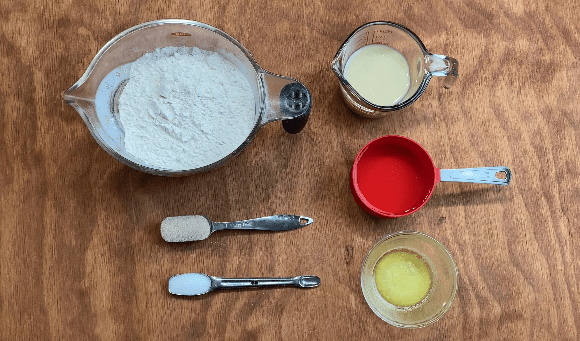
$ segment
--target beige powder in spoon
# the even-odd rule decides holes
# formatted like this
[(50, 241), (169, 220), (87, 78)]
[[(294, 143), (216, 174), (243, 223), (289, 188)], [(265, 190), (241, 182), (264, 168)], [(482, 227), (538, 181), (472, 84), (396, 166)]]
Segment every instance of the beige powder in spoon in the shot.
[(201, 240), (206, 239), (211, 233), (211, 224), (208, 219), (203, 216), (196, 215), (194, 216), (185, 216), (169, 217), (164, 219), (161, 224), (161, 234), (164, 240), (168, 242), (183, 242)]

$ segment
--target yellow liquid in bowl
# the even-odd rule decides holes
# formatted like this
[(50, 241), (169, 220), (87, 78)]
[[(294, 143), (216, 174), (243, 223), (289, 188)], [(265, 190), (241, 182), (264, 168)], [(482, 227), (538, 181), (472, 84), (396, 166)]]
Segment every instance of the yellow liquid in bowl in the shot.
[(376, 287), (381, 296), (388, 302), (396, 306), (403, 307), (409, 307), (421, 302), (427, 295), (431, 286), (431, 271), (425, 262), (416, 254), (410, 251), (404, 250), (397, 250), (385, 254), (377, 263), (374, 270)]

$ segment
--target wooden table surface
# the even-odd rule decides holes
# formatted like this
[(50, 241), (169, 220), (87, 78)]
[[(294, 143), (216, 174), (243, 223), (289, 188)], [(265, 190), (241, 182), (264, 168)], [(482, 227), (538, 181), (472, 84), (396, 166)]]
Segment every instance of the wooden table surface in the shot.
[[(0, 6), (0, 338), (4, 340), (219, 340), (578, 340), (580, 336), (580, 237), (578, 209), (580, 164), (580, 61), (580, 9), (575, 1), (363, 1), (241, 1), (3, 0)], [(79, 79), (99, 49), (121, 31), (143, 22), (163, 18), (192, 19), (223, 29), (242, 43), (265, 70), (299, 79), (311, 90), (314, 105), (309, 123), (299, 135), (288, 135), (277, 122), (264, 127), (241, 154), (211, 172), (176, 179), (145, 174), (121, 164), (98, 145), (77, 112), (63, 101), (61, 94)], [(381, 119), (367, 119), (352, 114), (343, 101), (329, 63), (347, 36), (360, 25), (377, 19), (401, 23), (416, 32), (430, 51), (459, 59), (461, 76), (451, 89), (445, 90), (440, 79), (434, 79), (422, 97), (410, 107)], [(459, 287), (452, 307), (440, 321), (424, 329), (406, 330), (393, 327), (379, 319), (366, 304), (360, 288), (360, 267), (367, 250), (381, 237), (399, 230), (419, 230), (442, 242), (452, 253), (459, 271)], [(358, 151), (370, 140), (388, 134), (404, 135), (422, 144), (440, 168), (457, 168), (506, 165), (515, 173), (511, 186), (439, 183), (429, 203), (409, 217), (386, 220), (371, 217), (358, 208), (349, 191), (349, 170)], [(314, 218), (312, 226), (284, 233), (221, 232), (204, 241), (178, 245), (163, 242), (159, 224), (166, 216), (202, 214), (220, 222), (278, 214), (298, 214)], [(322, 283), (316, 290), (282, 289), (220, 292), (195, 298), (176, 298), (168, 293), (167, 280), (172, 274), (198, 272), (227, 277), (278, 277), (311, 274), (320, 276)]]

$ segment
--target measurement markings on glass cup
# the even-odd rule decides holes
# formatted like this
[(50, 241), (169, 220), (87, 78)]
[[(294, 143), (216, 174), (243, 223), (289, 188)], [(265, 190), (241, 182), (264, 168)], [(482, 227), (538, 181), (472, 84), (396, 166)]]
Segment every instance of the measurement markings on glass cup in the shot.
[(386, 38), (394, 32), (390, 30), (380, 29), (373, 32), (372, 43), (378, 43), (385, 44), (386, 42)]

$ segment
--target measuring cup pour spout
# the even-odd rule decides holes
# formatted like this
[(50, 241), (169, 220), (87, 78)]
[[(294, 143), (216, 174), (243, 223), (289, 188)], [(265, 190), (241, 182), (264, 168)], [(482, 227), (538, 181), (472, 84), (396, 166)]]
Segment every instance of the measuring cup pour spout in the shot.
[(301, 83), (296, 80), (291, 78), (273, 74), (262, 69), (260, 73), (261, 85), (266, 92), (265, 109), (261, 121), (261, 126), (274, 121), (282, 120), (282, 125), (287, 132), (293, 134), (300, 132), (306, 124), (312, 107), (311, 95), (308, 89)]

